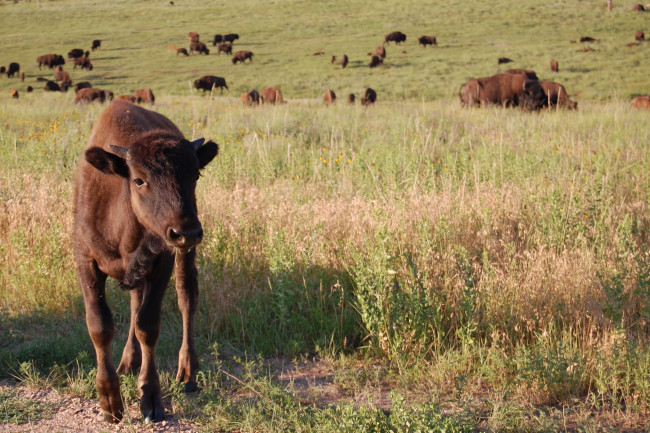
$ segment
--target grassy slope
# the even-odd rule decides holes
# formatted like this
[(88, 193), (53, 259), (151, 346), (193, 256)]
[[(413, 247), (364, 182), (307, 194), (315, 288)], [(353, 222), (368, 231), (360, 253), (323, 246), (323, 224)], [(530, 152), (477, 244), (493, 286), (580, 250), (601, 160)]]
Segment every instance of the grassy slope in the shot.
[[(625, 47), (639, 28), (648, 32), (646, 14), (631, 12), (631, 6), (620, 4), (611, 14), (598, 2), (555, 3), (521, 2), (453, 2), (385, 1), (368, 3), (356, 0), (348, 2), (333, 1), (313, 2), (305, 1), (214, 3), (182, 1), (171, 7), (168, 2), (113, 2), (77, 1), (41, 2), (1, 3), (0, 63), (20, 62), (31, 85), (36, 76), (52, 75), (35, 67), (36, 56), (52, 52), (64, 55), (74, 47), (88, 48), (92, 39), (103, 39), (103, 48), (92, 55), (96, 69), (91, 72), (71, 71), (73, 81), (89, 80), (96, 86), (124, 94), (147, 85), (157, 94), (189, 94), (188, 83), (204, 73), (224, 76), (231, 85), (231, 97), (249, 89), (278, 84), (289, 98), (320, 98), (325, 89), (332, 88), (340, 95), (359, 93), (368, 86), (378, 89), (380, 99), (453, 99), (460, 84), (472, 77), (489, 75), (507, 67), (522, 67), (536, 69), (542, 77), (550, 78), (549, 62), (552, 57), (559, 60), (561, 72), (552, 78), (564, 83), (572, 94), (591, 100), (644, 94), (649, 91), (643, 62), (647, 57), (648, 44), (631, 48)], [(204, 41), (209, 42), (215, 33), (239, 32), (241, 38), (234, 48), (251, 50), (256, 54), (252, 65), (232, 65), (226, 55), (195, 56), (185, 58), (167, 50), (168, 45), (188, 46), (186, 36), (189, 30), (198, 31)], [(369, 70), (367, 53), (383, 42), (384, 34), (399, 29), (408, 35), (407, 43), (399, 47), (389, 46), (385, 67)], [(583, 35), (589, 35), (602, 40), (592, 53), (577, 53), (583, 45), (569, 43)], [(421, 48), (416, 39), (424, 34), (438, 36), (439, 48)], [(330, 55), (348, 54), (351, 62), (346, 71), (329, 63)], [(11, 87), (25, 88), (17, 83), (0, 80), (0, 91), (6, 95)], [(502, 56), (513, 58), (517, 63), (498, 67), (495, 60)], [(312, 57), (310, 53), (323, 50), (327, 55)]]

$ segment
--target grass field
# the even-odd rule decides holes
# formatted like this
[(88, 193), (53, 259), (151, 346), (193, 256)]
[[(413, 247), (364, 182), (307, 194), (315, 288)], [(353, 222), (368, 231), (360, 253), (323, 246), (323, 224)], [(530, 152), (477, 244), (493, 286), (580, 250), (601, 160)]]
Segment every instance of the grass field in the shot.
[[(647, 93), (647, 46), (624, 46), (648, 20), (619, 1), (610, 15), (601, 3), (537, 4), (530, 2), (456, 5), (376, 2), (372, 7), (360, 2), (241, 2), (210, 7), (198, 2), (126, 2), (0, 2), (0, 63), (20, 62), (30, 80), (52, 74), (33, 65), (36, 55), (84, 47), (97, 37), (104, 41), (92, 72), (72, 71), (73, 81), (87, 80), (120, 94), (148, 85), (158, 97), (154, 109), (170, 117), (189, 138), (204, 136), (220, 143), (220, 155), (204, 172), (196, 192), (206, 236), (199, 250), (201, 304), (197, 324), (197, 344), (201, 355), (200, 394), (185, 397), (173, 380), (181, 327), (173, 290), (166, 295), (158, 357), (169, 410), (209, 431), (515, 431), (646, 432), (650, 421), (650, 213), (650, 132), (647, 113), (629, 109), (629, 96)], [(35, 92), (11, 101), (7, 91), (19, 81), (0, 78), (0, 104), (0, 377), (95, 398), (93, 352), (83, 320), (83, 304), (76, 280), (71, 243), (73, 185), (77, 161), (102, 105), (73, 105), (72, 94)], [(497, 109), (461, 110), (455, 91), (465, 79), (497, 72), (496, 57), (518, 59), (511, 65), (545, 71), (552, 56), (561, 62), (558, 77), (579, 102), (579, 111), (530, 113)], [(190, 29), (203, 34), (238, 32), (238, 47), (256, 52), (253, 64), (233, 66), (225, 55), (183, 58), (167, 51), (168, 44), (184, 45)], [(314, 358), (327, 364), (339, 396), (333, 403), (278, 380), (273, 367), (282, 361), (309, 364)], [(243, 90), (279, 84), (290, 103), (280, 106), (243, 107), (237, 95)], [(378, 90), (379, 102), (371, 108), (345, 104), (323, 107), (320, 97), (329, 86), (341, 96), (370, 86)], [(128, 296), (111, 280), (108, 294), (116, 319), (115, 357), (120, 354), (128, 327)], [(385, 33), (398, 29), (409, 35), (404, 48), (389, 47), (386, 66), (369, 71), (366, 53), (381, 43)], [(205, 72), (226, 77), (231, 88), (226, 95), (203, 96), (191, 91), (187, 83)], [(14, 416), (29, 404), (0, 393), (1, 423), (23, 422), (32, 415)], [(580, 46), (569, 42), (586, 34), (602, 40), (591, 53), (576, 53)], [(123, 376), (123, 394), (130, 405), (138, 402), (135, 379)], [(440, 47), (425, 49), (414, 44), (420, 34), (437, 35)], [(346, 70), (329, 64), (329, 55), (347, 53), (353, 62)]]

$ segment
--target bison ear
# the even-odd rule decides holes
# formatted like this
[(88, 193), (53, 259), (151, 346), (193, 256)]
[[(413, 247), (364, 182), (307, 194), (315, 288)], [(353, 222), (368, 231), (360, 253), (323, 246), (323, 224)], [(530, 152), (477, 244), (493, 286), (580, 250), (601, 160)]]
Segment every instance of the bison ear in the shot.
[(124, 159), (112, 153), (107, 152), (99, 147), (92, 147), (85, 151), (85, 155), (86, 161), (94, 167), (106, 174), (112, 175), (113, 174), (128, 178), (129, 174), (128, 167)]
[(218, 153), (218, 145), (212, 141), (209, 141), (197, 149), (196, 151), (199, 162), (199, 165), (201, 169), (205, 167), (209, 162), (211, 162)]

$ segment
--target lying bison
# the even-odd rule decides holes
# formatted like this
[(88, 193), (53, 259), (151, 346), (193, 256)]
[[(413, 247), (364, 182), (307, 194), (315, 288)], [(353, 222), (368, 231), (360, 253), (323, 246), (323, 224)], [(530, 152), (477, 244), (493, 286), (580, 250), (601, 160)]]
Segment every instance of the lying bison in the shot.
[(644, 95), (643, 96), (639, 96), (635, 97), (631, 100), (631, 107), (637, 109), (650, 109), (650, 96)]
[(39, 71), (42, 66), (46, 66), (51, 69), (59, 65), (64, 65), (65, 63), (63, 56), (55, 54), (48, 54), (37, 57), (37, 61), (39, 66)]
[(418, 40), (419, 44), (421, 44), (424, 48), (428, 45), (435, 46), (437, 46), (437, 41), (435, 36), (421, 36)]
[[(96, 384), (104, 420), (117, 423), (123, 416), (124, 410), (118, 374), (139, 371), (138, 384), (141, 411), (146, 422), (163, 420), (164, 410), (155, 352), (160, 329), (163, 296), (173, 271), (179, 308), (182, 316), (183, 332), (176, 380), (184, 383), (186, 392), (196, 390), (196, 373), (199, 362), (193, 334), (195, 316), (198, 306), (198, 285), (195, 261), (196, 247), (202, 240), (203, 230), (197, 215), (195, 188), (201, 170), (218, 154), (218, 145), (211, 141), (203, 144), (204, 140), (188, 141), (174, 124), (164, 116), (122, 100), (115, 100), (100, 116), (92, 130), (77, 172), (74, 203), (74, 249), (78, 278), (84, 299), (87, 328), (95, 350), (97, 362)], [(113, 366), (111, 343), (114, 333), (114, 323), (105, 292), (107, 276), (116, 279), (122, 289), (130, 290), (131, 324), (118, 369)]]
[(275, 87), (269, 87), (263, 89), (260, 96), (262, 103), (267, 104), (279, 104), (284, 103), (283, 97), (281, 92), (279, 88)]
[(177, 48), (176, 51), (176, 55), (182, 54), (186, 56), (189, 56), (187, 49), (183, 48)]
[(233, 64), (237, 64), (237, 62), (242, 62), (244, 64), (245, 60), (249, 60), (251, 64), (252, 62), (253, 54), (251, 51), (241, 50), (243, 51), (238, 51), (233, 54), (232, 62)]
[(197, 90), (210, 91), (216, 88), (220, 88), (222, 94), (224, 86), (228, 90), (229, 90), (224, 77), (220, 77), (208, 75), (205, 75), (194, 81), (194, 86)]
[(549, 108), (565, 108), (571, 110), (577, 110), (577, 102), (571, 100), (563, 85), (552, 81), (541, 81), (540, 84), (544, 91), (544, 93), (547, 99), (546, 104)]
[(90, 88), (81, 88), (76, 92), (75, 103), (89, 103), (97, 101), (103, 103), (107, 100), (113, 100), (113, 93), (105, 90), (93, 88), (89, 87)]
[(254, 89), (253, 89), (249, 91), (241, 94), (241, 99), (243, 104), (247, 106), (259, 105), (260, 101), (260, 96), (258, 91)]
[(151, 89), (149, 88), (142, 88), (144, 89), (139, 89), (134, 91), (133, 95), (135, 98), (137, 103), (147, 103), (151, 105), (153, 105), (155, 101), (155, 98), (153, 93)]
[(61, 89), (58, 83), (54, 81), (50, 80), (48, 80), (45, 85), (44, 90), (47, 91), (61, 91)]
[(643, 41), (645, 40), (645, 36), (643, 31), (639, 30), (635, 32), (635, 40), (639, 42)]
[(395, 42), (395, 44), (399, 44), (406, 41), (407, 37), (404, 33), (397, 31), (396, 32), (392, 32), (386, 35), (385, 34), (385, 39), (384, 44), (386, 44), (390, 42)]
[(365, 91), (363, 96), (361, 100), (361, 104), (365, 106), (374, 104), (376, 102), (377, 98), (376, 92), (371, 88), (367, 88)]

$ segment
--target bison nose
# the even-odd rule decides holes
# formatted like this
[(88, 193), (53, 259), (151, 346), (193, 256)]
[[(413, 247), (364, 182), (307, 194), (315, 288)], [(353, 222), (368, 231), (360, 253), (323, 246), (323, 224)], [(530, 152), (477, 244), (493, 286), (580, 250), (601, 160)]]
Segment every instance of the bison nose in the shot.
[(176, 247), (191, 247), (200, 243), (202, 239), (203, 235), (203, 231), (200, 225), (197, 227), (186, 229), (170, 227), (167, 234), (169, 242)]

